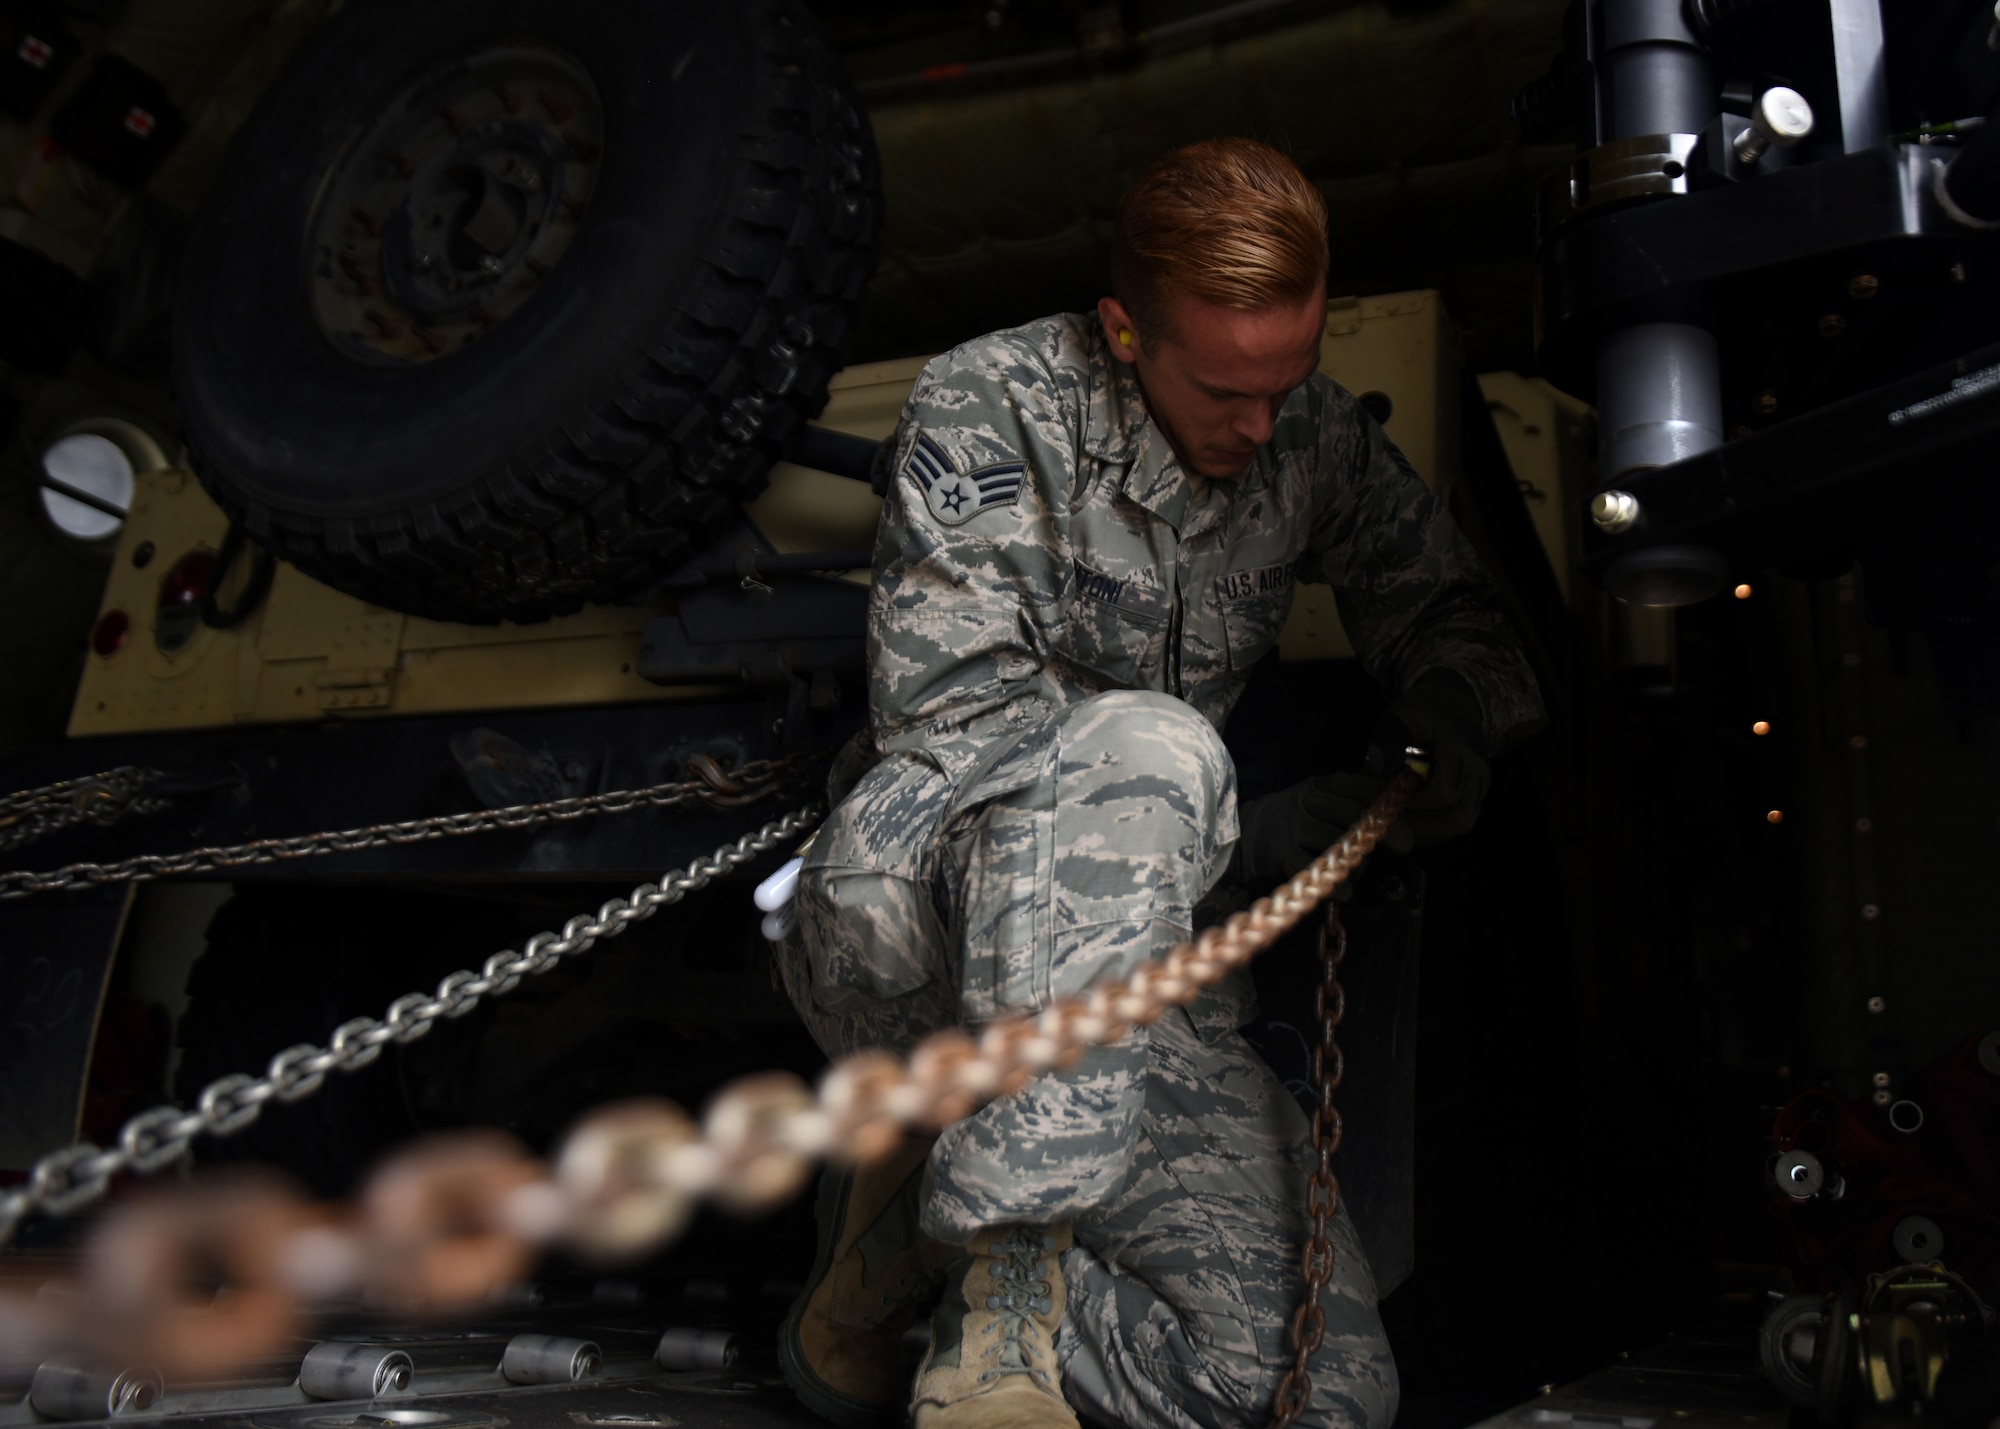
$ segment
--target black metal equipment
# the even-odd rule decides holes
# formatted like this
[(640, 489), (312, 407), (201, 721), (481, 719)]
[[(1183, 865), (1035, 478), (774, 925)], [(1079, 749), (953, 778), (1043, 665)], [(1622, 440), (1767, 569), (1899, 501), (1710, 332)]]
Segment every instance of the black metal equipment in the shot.
[(1517, 119), (1545, 133), (1566, 117), (1576, 130), (1578, 155), (1542, 196), (1537, 274), (1538, 360), (1555, 384), (1598, 404), (1602, 437), (1598, 488), (1582, 518), (1581, 564), (1615, 596), (1644, 604), (1679, 605), (1713, 596), (1740, 573), (1774, 563), (1806, 571), (1903, 548), (1938, 524), (1976, 519), (2000, 413), (2000, 33), (1990, 4), (1961, 0), (1888, 5), (1866, 0), (1574, 0), (1565, 52), (1547, 80), (1516, 102)]

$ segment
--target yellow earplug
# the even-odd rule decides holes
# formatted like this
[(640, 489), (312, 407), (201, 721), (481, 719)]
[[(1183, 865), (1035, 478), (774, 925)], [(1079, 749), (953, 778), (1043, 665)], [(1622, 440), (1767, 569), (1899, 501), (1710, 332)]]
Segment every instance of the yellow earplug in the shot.
[(1134, 335), (1129, 328), (1121, 328), (1118, 334), (1118, 338), (1122, 346), (1131, 347)]

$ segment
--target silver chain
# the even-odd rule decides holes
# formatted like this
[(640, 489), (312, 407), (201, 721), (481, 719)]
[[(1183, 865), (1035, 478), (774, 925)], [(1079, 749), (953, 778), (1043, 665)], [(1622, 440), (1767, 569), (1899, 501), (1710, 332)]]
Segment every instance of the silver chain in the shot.
[(163, 777), (160, 771), (134, 766), (122, 766), (104, 772), (0, 797), (0, 851), (21, 847), (69, 827), (87, 823), (108, 825), (128, 815), (158, 812), (170, 806), (169, 799), (144, 796), (143, 790)]
[(649, 884), (566, 922), (559, 933), (545, 931), (529, 939), (518, 952), (504, 949), (487, 959), (478, 973), (464, 969), (442, 978), (434, 995), (415, 992), (392, 1001), (382, 1018), (358, 1017), (336, 1027), (325, 1047), (302, 1043), (275, 1054), (262, 1076), (235, 1074), (212, 1081), (197, 1097), (192, 1111), (164, 1105), (138, 1114), (127, 1121), (109, 1150), (83, 1142), (39, 1158), (24, 1185), (0, 1195), (0, 1245), (5, 1245), (28, 1212), (66, 1215), (103, 1196), (113, 1176), (126, 1171), (150, 1175), (181, 1158), (197, 1135), (229, 1136), (251, 1125), (269, 1102), (296, 1102), (319, 1090), (330, 1071), (350, 1072), (372, 1063), (387, 1043), (408, 1043), (425, 1034), (438, 1019), (464, 1016), (484, 998), (510, 992), (523, 978), (547, 971), (564, 957), (578, 954), (776, 848), (819, 821), (824, 809), (817, 802), (796, 810)]
[[(0, 902), (95, 884), (141, 881), (391, 845), (403, 845), (496, 830), (515, 830), (598, 815), (627, 812), (645, 806), (668, 808), (698, 801), (725, 808), (749, 803), (769, 792), (777, 780), (801, 762), (801, 756), (751, 762), (725, 772), (713, 760), (700, 756), (688, 763), (700, 776), (691, 780), (520, 805), (289, 837), (263, 839), (226, 847), (205, 847), (171, 855), (142, 855), (111, 864), (77, 863), (47, 872), (19, 871), (0, 873)], [(12, 802), (74, 787), (57, 785), (13, 797), (0, 807), (1, 815)], [(145, 783), (161, 776), (151, 771), (111, 771), (146, 775)], [(94, 781), (72, 781), (78, 788)]]

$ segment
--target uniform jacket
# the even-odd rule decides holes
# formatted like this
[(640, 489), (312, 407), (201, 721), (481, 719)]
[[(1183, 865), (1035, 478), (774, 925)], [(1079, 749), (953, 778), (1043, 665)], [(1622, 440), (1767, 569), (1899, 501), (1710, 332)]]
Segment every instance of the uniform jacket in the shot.
[(1488, 752), (1498, 752), (1542, 720), (1538, 689), (1473, 550), (1394, 445), (1348, 392), (1316, 373), (1282, 407), (1271, 439), (1237, 479), (1212, 481), (1185, 472), (1148, 414), (1132, 366), (1111, 356), (1096, 317), (1063, 315), (990, 335), (933, 359), (912, 391), (895, 441), (893, 479), (879, 527), (869, 633), (871, 732), (877, 751), (912, 763), (910, 774), (958, 807), (1007, 788), (1006, 752), (1052, 710), (1108, 689), (1145, 689), (1177, 695), (1221, 729), (1255, 664), (1271, 650), (1300, 580), (1329, 583), (1363, 667), (1393, 695), (1440, 666), (1464, 677), (1481, 701)]

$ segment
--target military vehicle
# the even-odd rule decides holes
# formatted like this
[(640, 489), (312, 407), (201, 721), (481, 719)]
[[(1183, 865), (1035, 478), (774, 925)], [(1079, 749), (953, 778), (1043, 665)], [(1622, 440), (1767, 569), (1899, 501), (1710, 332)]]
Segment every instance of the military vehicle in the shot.
[[(1497, 772), (1480, 831), (1415, 859), (1378, 855), (1352, 901), (1345, 1182), (1383, 1287), (1410, 1423), (1748, 1421), (1976, 1406), (2000, 1222), (1992, 1171), (2000, 999), (1980, 930), (1993, 868), (1990, 590), (1979, 457), (1995, 419), (1994, 20), (1976, 5), (1499, 0), (1357, 5), (1179, 0), (683, 5), (101, 1), (8, 9), (0, 96), (15, 192), (0, 210), (11, 431), (0, 765), (0, 807), (0, 847), (37, 872), (262, 844), (169, 882), (7, 877), (0, 906), (0, 1162), (13, 1169), (215, 1085), (740, 839), (811, 799), (829, 754), (858, 723), (874, 458), (925, 353), (1099, 295), (1107, 218), (1126, 179), (1163, 147), (1213, 133), (1254, 132), (1291, 150), (1332, 201), (1335, 291), (1322, 364), (1371, 407), (1487, 554), (1545, 685), (1554, 728)], [(710, 1212), (675, 1246), (616, 1270), (553, 1259), (488, 1312), (439, 1323), (338, 1304), (285, 1356), (206, 1382), (153, 1384), (133, 1365), (6, 1363), (9, 1423), (140, 1413), (264, 1423), (810, 1423), (771, 1372), (770, 1331), (812, 1255), (799, 1207), (747, 1226)], [(768, 850), (629, 932), (191, 1151), (194, 1166), (267, 1161), (329, 1198), (351, 1194), (383, 1153), (423, 1133), (497, 1124), (546, 1149), (590, 1106), (649, 1091), (693, 1105), (736, 1074), (821, 1061), (771, 981), (750, 888), (787, 850)], [(1247, 794), (1352, 763), (1377, 708), (1323, 592), (1308, 591), (1229, 731)], [(1304, 1091), (1307, 950), (1268, 955), (1260, 1045)], [(58, 1296), (74, 1220), (25, 1219), (0, 1275)]]

